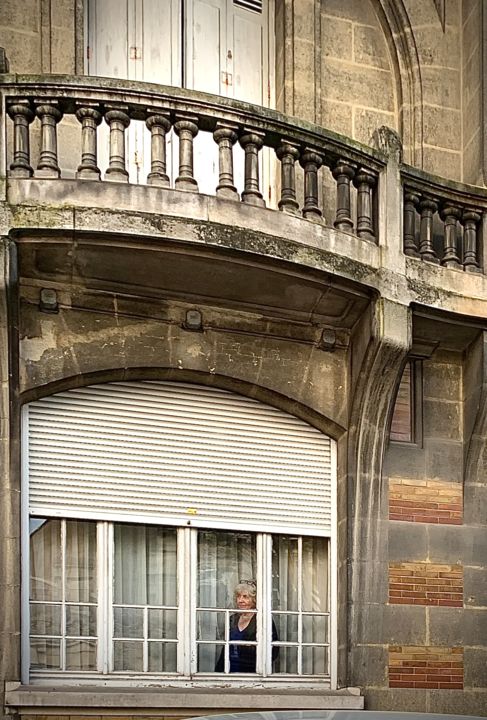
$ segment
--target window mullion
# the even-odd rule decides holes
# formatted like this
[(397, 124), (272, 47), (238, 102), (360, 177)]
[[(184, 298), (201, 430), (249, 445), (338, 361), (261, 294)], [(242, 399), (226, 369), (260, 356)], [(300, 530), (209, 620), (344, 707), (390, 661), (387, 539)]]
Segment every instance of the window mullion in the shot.
[(271, 653), (270, 640), (271, 634), (269, 630), (271, 626), (270, 613), (270, 605), (269, 601), (270, 595), (269, 568), (269, 550), (271, 537), (266, 533), (257, 535), (256, 541), (257, 561), (257, 634), (258, 641), (256, 663), (256, 672), (265, 678), (270, 672), (270, 659)]
[(301, 535), (298, 539), (298, 573), (297, 571), (298, 580), (298, 648), (297, 667), (298, 675), (302, 675), (302, 625), (303, 621), (302, 608), (302, 593), (303, 581), (302, 546), (302, 539)]
[(184, 620), (185, 624), (183, 630), (182, 635), (185, 646), (185, 659), (186, 657), (184, 672), (193, 676), (197, 671), (197, 654), (196, 631), (197, 626), (196, 613), (197, 573), (197, 531), (193, 529), (187, 529), (185, 537), (187, 546), (185, 553), (185, 576), (188, 580), (185, 590), (184, 615)]
[(114, 536), (112, 523), (105, 523), (105, 542), (106, 546), (105, 557), (106, 557), (105, 564), (106, 573), (105, 577), (106, 597), (105, 605), (106, 617), (105, 626), (106, 630), (104, 634), (106, 645), (105, 661), (108, 673), (113, 671), (113, 604), (114, 590), (113, 586), (114, 580)]
[(61, 605), (62, 609), (61, 616), (61, 630), (60, 653), (60, 665), (62, 670), (66, 670), (66, 525), (67, 521), (62, 519), (61, 524)]

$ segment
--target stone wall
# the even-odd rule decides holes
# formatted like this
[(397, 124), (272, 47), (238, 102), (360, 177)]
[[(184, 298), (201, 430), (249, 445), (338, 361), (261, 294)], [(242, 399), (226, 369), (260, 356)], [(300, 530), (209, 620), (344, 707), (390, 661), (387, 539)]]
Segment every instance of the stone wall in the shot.
[(463, 181), (475, 184), (482, 184), (482, 76), (482, 12), (480, 0), (471, 0), (462, 4), (462, 33), (463, 37), (462, 70), (462, 76), (463, 142), (462, 147), (463, 157)]

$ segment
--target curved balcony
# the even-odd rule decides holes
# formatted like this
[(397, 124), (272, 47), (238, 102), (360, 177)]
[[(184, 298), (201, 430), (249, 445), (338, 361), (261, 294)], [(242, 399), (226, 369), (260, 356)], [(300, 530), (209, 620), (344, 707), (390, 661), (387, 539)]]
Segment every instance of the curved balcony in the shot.
[[(484, 269), (487, 205), (487, 190), (451, 182), (401, 164), (398, 152), (373, 149), (303, 121), (245, 103), (176, 88), (100, 78), (57, 76), (3, 76), (0, 80), (4, 108), (2, 137), (8, 139), (1, 160), (6, 178), (4, 199), (10, 204), (10, 232), (27, 228), (67, 229), (71, 211), (77, 214), (77, 231), (165, 238), (198, 242), (294, 262), (343, 277), (404, 304), (418, 302), (479, 316), (486, 315), (487, 293)], [(131, 184), (125, 155), (127, 135), (134, 126), (150, 151), (150, 167), (140, 183)], [(205, 177), (205, 163), (211, 164), (211, 152), (218, 168), (213, 197), (200, 191), (196, 176)], [(262, 186), (262, 155), (267, 152), (267, 180), (277, 192), (277, 202), (267, 207)], [(103, 174), (99, 169), (100, 125), (107, 125), (107, 166)], [(168, 146), (178, 149), (172, 172), (168, 160)], [(205, 153), (194, 151), (203, 136), (207, 138)], [(475, 307), (465, 302), (465, 297), (476, 298)]]

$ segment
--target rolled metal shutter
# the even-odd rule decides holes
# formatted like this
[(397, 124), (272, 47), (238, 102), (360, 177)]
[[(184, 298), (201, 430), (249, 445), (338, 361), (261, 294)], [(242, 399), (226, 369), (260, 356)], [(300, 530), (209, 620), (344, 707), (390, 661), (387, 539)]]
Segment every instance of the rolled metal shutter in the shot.
[(170, 382), (146, 381), (100, 384), (62, 392), (30, 403), (26, 411), (28, 447), (27, 469), (30, 513), (40, 515), (50, 515), (239, 529), (284, 530), (292, 528), (294, 532), (328, 535), (331, 529), (332, 487), (335, 472), (334, 441), (300, 419), (250, 398), (210, 387)]

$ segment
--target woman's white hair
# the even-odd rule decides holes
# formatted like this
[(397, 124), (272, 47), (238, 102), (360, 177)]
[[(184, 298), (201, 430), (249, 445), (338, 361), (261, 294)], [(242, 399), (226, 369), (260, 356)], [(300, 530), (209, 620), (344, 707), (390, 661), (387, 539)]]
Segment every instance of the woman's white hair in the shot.
[(239, 582), (236, 586), (234, 592), (235, 597), (240, 593), (246, 593), (254, 599), (256, 599), (257, 592), (256, 585), (255, 581), (251, 580), (247, 581), (244, 580)]

